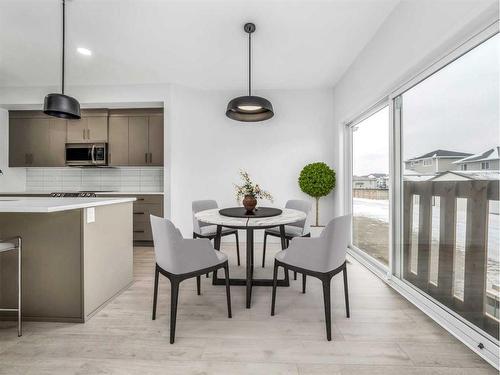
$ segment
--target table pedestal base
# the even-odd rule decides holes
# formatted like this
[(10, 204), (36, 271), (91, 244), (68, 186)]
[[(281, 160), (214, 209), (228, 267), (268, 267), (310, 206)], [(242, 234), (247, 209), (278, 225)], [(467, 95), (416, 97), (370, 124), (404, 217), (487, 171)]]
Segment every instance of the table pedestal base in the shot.
[[(230, 278), (230, 285), (241, 286), (246, 286), (246, 308), (251, 308), (251, 294), (253, 286), (264, 286), (273, 287), (273, 279), (253, 279), (254, 261), (254, 228), (249, 228), (245, 228), (247, 233), (246, 238), (246, 279), (236, 278)], [(214, 248), (220, 250), (222, 226), (218, 225), (216, 236), (214, 240)], [(285, 278), (279, 280), (277, 285), (283, 287), (289, 287), (290, 285), (288, 273), (288, 270), (285, 270)], [(225, 280), (217, 277), (217, 271), (213, 271), (212, 285), (225, 285)], [(286, 247), (285, 230), (284, 225), (280, 225), (281, 244), (283, 251)]]

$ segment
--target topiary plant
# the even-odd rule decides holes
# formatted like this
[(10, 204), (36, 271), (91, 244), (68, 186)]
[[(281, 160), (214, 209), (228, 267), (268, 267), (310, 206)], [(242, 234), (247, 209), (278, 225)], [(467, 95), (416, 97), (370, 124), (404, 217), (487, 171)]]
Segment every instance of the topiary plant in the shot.
[(306, 165), (301, 172), (298, 181), (301, 190), (305, 193), (315, 198), (316, 200), (316, 226), (319, 226), (319, 198), (327, 195), (334, 189), (336, 182), (336, 178), (335, 171), (331, 169), (328, 165), (322, 162), (316, 162)]

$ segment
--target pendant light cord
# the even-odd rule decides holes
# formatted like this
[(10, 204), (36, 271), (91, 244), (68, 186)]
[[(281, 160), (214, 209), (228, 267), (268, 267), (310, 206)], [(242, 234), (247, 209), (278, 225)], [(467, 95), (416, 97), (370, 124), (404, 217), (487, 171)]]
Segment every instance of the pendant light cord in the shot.
[(63, 11), (62, 20), (62, 94), (64, 94), (65, 76), (65, 0), (62, 0), (62, 13)]
[(249, 79), (248, 88), (248, 96), (251, 96), (251, 33), (248, 33), (249, 37), (249, 48), (248, 46), (249, 52), (248, 56), (249, 60), (249, 68), (248, 81)]

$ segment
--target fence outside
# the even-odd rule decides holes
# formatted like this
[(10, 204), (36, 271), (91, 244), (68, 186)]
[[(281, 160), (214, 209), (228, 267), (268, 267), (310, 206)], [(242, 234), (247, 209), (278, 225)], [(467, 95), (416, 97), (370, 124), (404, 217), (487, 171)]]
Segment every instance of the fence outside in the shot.
[[(499, 181), (486, 181), (473, 180), (469, 181), (404, 181), (403, 244), (403, 277), (408, 281), (469, 321), (498, 339), (499, 322), (498, 317), (498, 293), (487, 292), (488, 228), (489, 201), (499, 201)], [(463, 299), (457, 297), (454, 292), (455, 262), (457, 243), (457, 198), (467, 199), (465, 234), (465, 261), (463, 267)], [(432, 203), (438, 196), (440, 202), (439, 217), (439, 231), (438, 260), (434, 267), (437, 271), (437, 282), (432, 282), (430, 277), (432, 237)], [(412, 245), (417, 251), (417, 264), (412, 273), (411, 267)], [(414, 198), (418, 194), (418, 214), (414, 215)], [(413, 223), (414, 217), (418, 219), (418, 223)], [(418, 233), (413, 232), (418, 224)]]
[(377, 189), (357, 188), (353, 188), (353, 198), (375, 199), (376, 200), (388, 200), (389, 198), (389, 190), (387, 189)]

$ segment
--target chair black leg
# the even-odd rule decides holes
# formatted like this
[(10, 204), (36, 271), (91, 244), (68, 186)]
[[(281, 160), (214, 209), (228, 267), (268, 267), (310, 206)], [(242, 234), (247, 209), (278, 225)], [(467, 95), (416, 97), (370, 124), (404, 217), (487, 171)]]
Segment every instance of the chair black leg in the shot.
[(209, 273), (206, 273), (206, 278), (209, 278)]
[[(275, 310), (276, 294), (277, 286), (278, 266), (275, 260), (274, 266), (273, 275), (272, 298), (271, 315), (272, 316), (276, 315), (275, 314)], [(287, 272), (286, 268), (285, 271), (286, 272)]]
[(197, 295), (201, 295), (201, 278), (200, 276), (196, 276), (197, 288)]
[(170, 326), (170, 344), (173, 344), (175, 339), (176, 318), (177, 314), (177, 308), (179, 288), (179, 284), (180, 282), (175, 278), (173, 278), (169, 281), (171, 281), (171, 303)]
[(154, 288), (153, 303), (152, 320), (155, 320), (156, 318), (157, 298), (158, 290), (159, 274), (159, 270), (157, 265), (155, 268), (155, 275)]
[(306, 292), (306, 274), (302, 274), (302, 293), (305, 294)]
[(347, 267), (346, 264), (343, 270), (344, 288), (345, 300), (346, 314), (347, 318), (350, 318), (349, 298), (348, 294), (348, 290), (347, 271)]
[(263, 250), (262, 264), (262, 268), (265, 268), (265, 261), (266, 249), (267, 237), (267, 233), (264, 233)]
[(294, 271), (294, 280), (297, 280), (297, 271)]
[(240, 253), (239, 242), (239, 238), (238, 231), (235, 232), (236, 241), (237, 257), (237, 265), (240, 266)]
[(230, 291), (230, 286), (229, 271), (229, 267), (227, 262), (224, 267), (225, 274), (226, 294), (227, 300), (228, 318), (232, 318), (231, 302)]
[(330, 284), (331, 278), (324, 278), (323, 280), (322, 278), (323, 290), (324, 297), (325, 319), (326, 327), (327, 339), (329, 341), (331, 341), (331, 305)]

